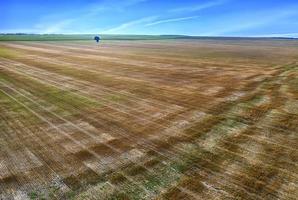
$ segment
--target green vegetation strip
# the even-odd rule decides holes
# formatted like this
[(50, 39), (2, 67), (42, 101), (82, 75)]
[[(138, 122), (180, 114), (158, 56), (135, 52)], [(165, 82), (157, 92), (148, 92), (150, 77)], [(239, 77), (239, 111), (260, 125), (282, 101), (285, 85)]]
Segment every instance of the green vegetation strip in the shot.
[[(66, 40), (64, 41), (71, 40), (93, 40), (95, 34), (74, 34), (70, 35), (62, 34), (0, 34), (0, 41), (61, 41)], [(105, 35), (101, 35), (101, 39), (104, 40), (155, 40), (174, 39), (182, 39), (195, 38), (193, 37), (177, 35), (109, 35), (103, 34)]]
[(20, 52), (10, 49), (3, 47), (0, 46), (0, 59), (1, 57), (5, 58), (12, 59), (17, 57), (20, 56)]
[(88, 97), (83, 97), (74, 93), (70, 91), (61, 90), (53, 86), (42, 84), (42, 83), (30, 78), (26, 78), (16, 74), (3, 70), (0, 76), (0, 81), (5, 83), (9, 83), (14, 85), (14, 87), (20, 88), (27, 91), (34, 95), (34, 97), (39, 97), (46, 102), (42, 102), (43, 104), (47, 102), (56, 106), (55, 109), (56, 112), (64, 112), (66, 107), (70, 105), (81, 110), (85, 110), (97, 108), (100, 108), (102, 105), (97, 101)]

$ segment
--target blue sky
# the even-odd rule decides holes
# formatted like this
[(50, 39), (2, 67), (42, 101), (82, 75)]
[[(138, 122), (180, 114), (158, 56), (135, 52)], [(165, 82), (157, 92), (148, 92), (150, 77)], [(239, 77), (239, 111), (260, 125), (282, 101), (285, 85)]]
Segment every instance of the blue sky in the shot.
[(190, 35), (213, 36), (281, 36), (298, 37), (298, 0), (184, 0), (50, 0), (2, 0), (0, 3), (1, 10), (0, 15), (1, 20), (0, 27), (0, 32), (7, 33), (23, 32), (28, 33), (73, 33), (130, 34), (173, 34)]

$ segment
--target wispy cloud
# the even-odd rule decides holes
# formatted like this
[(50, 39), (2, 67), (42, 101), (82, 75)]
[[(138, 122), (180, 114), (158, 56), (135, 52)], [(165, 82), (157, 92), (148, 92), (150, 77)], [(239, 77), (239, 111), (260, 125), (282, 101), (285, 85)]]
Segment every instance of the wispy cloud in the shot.
[[(88, 20), (89, 19), (105, 12), (112, 12), (116, 13), (124, 10), (131, 6), (137, 5), (138, 4), (149, 0), (122, 0), (121, 2), (114, 0), (106, 0), (99, 3), (93, 4), (89, 4), (85, 6), (78, 10), (73, 10), (63, 13), (54, 13), (46, 15), (41, 17), (40, 23), (34, 25), (34, 32), (46, 34), (57, 33), (71, 33), (74, 29), (75, 23), (84, 19)], [(117, 28), (120, 30), (126, 27), (134, 24), (123, 24), (123, 26)], [(114, 31), (117, 31), (116, 27)]]
[(125, 5), (129, 6), (141, 3), (148, 1), (149, 0), (126, 0), (124, 1), (123, 1)]
[(157, 19), (157, 16), (149, 16), (151, 17), (146, 17), (139, 19), (127, 22), (124, 23), (119, 25), (119, 26), (109, 29), (103, 32), (106, 33), (117, 33), (128, 28), (138, 25), (142, 24), (149, 23)]
[(192, 16), (188, 17), (174, 18), (168, 19), (155, 21), (147, 24), (144, 26), (152, 26), (160, 24), (175, 22), (184, 21), (198, 18), (198, 16)]
[(267, 34), (257, 35), (253, 35), (253, 37), (287, 37), (294, 38), (298, 38), (298, 32), (296, 33), (279, 33)]
[(171, 9), (170, 12), (193, 12), (202, 10), (207, 9), (213, 7), (219, 6), (229, 1), (227, 0), (215, 0), (217, 1), (212, 1), (201, 4), (192, 5), (184, 7), (174, 8), (176, 9)]
[(45, 34), (49, 34), (65, 32), (65, 29), (73, 23), (77, 19), (65, 19), (58, 22), (56, 22), (49, 24), (39, 24), (35, 25), (35, 28), (39, 30), (39, 32)]

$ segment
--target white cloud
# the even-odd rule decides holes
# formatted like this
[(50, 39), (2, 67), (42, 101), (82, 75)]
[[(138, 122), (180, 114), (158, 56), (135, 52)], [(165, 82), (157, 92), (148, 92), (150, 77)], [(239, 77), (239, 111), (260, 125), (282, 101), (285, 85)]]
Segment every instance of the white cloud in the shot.
[(184, 21), (198, 18), (198, 16), (190, 16), (192, 17), (188, 17), (174, 18), (168, 19), (156, 21), (146, 24), (145, 26), (152, 26), (160, 24), (169, 23), (173, 22)]

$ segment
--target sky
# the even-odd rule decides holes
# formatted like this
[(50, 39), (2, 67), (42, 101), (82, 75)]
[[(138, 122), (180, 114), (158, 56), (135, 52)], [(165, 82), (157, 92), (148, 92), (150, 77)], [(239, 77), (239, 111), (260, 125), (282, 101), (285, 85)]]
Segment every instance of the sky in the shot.
[(185, 35), (208, 36), (217, 36), (288, 37), (298, 37), (298, 0), (185, 0), (0, 0), (0, 33), (11, 33), (74, 34), (130, 34), (153, 35)]

